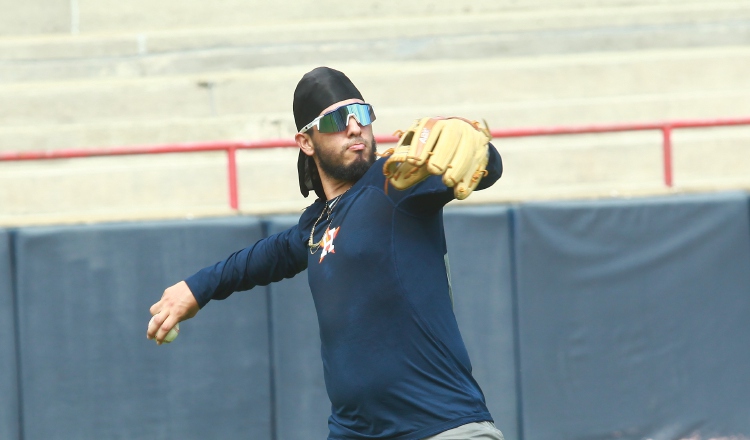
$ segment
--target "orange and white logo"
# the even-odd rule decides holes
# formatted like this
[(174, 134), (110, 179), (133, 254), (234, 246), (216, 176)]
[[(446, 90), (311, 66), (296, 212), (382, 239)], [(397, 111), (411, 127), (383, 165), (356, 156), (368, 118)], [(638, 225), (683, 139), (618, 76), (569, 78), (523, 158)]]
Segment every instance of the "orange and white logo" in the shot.
[(334, 245), (333, 242), (338, 233), (340, 227), (335, 227), (337, 228), (331, 229), (327, 228), (325, 232), (321, 242), (322, 252), (320, 258), (319, 263), (322, 263), (324, 257), (330, 253), (335, 253)]

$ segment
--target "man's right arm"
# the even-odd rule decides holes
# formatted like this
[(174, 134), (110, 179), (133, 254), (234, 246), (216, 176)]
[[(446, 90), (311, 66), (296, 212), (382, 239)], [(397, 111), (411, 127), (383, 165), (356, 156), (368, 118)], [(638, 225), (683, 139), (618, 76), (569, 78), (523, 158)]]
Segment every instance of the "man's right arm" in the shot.
[(233, 292), (248, 290), (256, 286), (263, 286), (285, 278), (290, 278), (307, 268), (307, 255), (304, 240), (299, 232), (298, 225), (260, 240), (253, 245), (240, 251), (234, 253), (226, 259), (199, 271), (185, 280), (201, 308), (212, 299), (220, 300), (229, 297)]
[(154, 319), (150, 323), (147, 330), (147, 338), (156, 340), (160, 345), (163, 341), (166, 335), (177, 323), (195, 316), (200, 309), (212, 299), (225, 299), (235, 291), (248, 290), (258, 285), (266, 285), (272, 282), (291, 277), (307, 268), (307, 247), (297, 224), (291, 228), (258, 241), (254, 245), (234, 253), (224, 260), (201, 270), (184, 280), (166, 289), (160, 300), (149, 309)]

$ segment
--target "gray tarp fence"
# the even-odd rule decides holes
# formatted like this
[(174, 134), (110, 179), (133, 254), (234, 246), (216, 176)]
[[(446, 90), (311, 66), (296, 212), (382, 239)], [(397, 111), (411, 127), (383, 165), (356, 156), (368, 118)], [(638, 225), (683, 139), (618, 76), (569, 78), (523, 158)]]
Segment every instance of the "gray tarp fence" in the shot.
[(518, 305), (523, 426), (525, 440), (570, 439), (705, 439), (743, 434), (750, 439), (750, 234), (747, 199), (744, 193), (603, 202), (552, 203), (525, 206), (517, 212), (515, 225)]
[[(444, 216), (457, 319), (491, 412), (508, 440), (591, 439), (703, 439), (750, 435), (750, 211), (747, 194), (733, 193), (619, 200), (533, 203), (510, 206), (450, 206)], [(0, 439), (14, 440), (103, 438), (308, 440), (325, 438), (330, 407), (323, 382), (317, 322), (305, 272), (294, 278), (210, 303), (194, 320), (184, 323), (177, 343), (160, 347), (144, 339), (149, 307), (167, 286), (267, 235), (283, 230), (296, 223), (296, 215), (154, 222), (22, 228), (0, 232)]]

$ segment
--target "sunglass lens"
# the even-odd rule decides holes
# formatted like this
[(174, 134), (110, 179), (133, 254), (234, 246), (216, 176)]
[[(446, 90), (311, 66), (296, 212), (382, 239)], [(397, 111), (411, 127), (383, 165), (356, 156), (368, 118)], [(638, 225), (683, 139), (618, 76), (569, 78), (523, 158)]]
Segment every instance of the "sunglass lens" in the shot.
[(355, 116), (361, 125), (366, 126), (370, 124), (374, 121), (374, 114), (370, 105), (356, 104), (351, 111)]
[(319, 124), (319, 131), (322, 133), (330, 133), (342, 131), (346, 126), (344, 119), (346, 116), (341, 115), (338, 110), (336, 110), (326, 115), (320, 119)]
[(375, 119), (374, 113), (370, 104), (361, 104), (352, 104), (341, 107), (322, 117), (319, 122), (319, 132), (324, 133), (328, 133), (339, 132), (345, 130), (348, 123), (349, 115), (353, 115), (361, 125), (365, 126), (371, 124)]

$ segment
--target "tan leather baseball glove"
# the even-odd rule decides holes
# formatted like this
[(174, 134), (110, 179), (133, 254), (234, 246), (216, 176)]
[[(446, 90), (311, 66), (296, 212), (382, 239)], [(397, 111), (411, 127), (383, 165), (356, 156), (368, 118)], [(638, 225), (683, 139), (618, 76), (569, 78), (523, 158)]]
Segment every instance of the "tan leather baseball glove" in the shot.
[(456, 199), (466, 199), (486, 174), (485, 168), (488, 162), (488, 144), (492, 137), (486, 123), (482, 128), (478, 122), (456, 117), (427, 117), (417, 120), (410, 129), (402, 133), (398, 143), (385, 163), (383, 171), (390, 184), (395, 188), (401, 190), (408, 188), (432, 175), (442, 175), (443, 184), (454, 189)]

